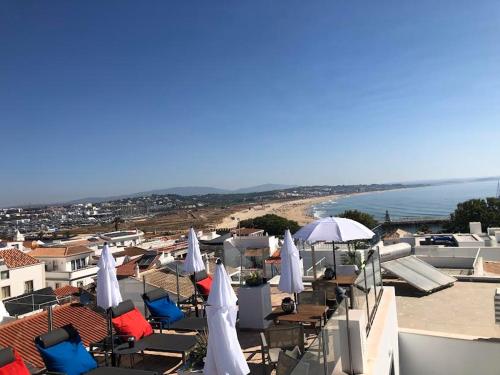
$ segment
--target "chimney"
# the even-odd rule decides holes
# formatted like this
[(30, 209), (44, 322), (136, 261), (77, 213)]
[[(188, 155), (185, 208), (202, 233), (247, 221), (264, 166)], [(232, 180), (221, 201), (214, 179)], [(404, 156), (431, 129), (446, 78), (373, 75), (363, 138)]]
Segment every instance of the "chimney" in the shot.
[(481, 234), (482, 232), (481, 226), (481, 222), (469, 222), (470, 232), (470, 234)]
[(138, 263), (135, 264), (135, 270), (134, 268), (135, 273), (135, 277), (138, 278), (140, 277), (140, 269)]

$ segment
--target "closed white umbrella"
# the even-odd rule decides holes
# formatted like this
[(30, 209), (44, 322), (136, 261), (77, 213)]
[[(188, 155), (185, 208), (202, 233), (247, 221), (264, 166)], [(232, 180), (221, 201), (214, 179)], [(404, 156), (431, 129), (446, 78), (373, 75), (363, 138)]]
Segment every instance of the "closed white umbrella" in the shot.
[(110, 252), (108, 245), (105, 244), (98, 263), (97, 281), (96, 279), (97, 287), (97, 305), (104, 309), (116, 306), (123, 300), (120, 292), (119, 285), (116, 275), (116, 263)]
[(9, 317), (11, 317), (10, 316), (4, 305), (2, 301), (0, 299), (0, 322), (2, 322), (4, 318)]
[[(184, 264), (184, 271), (187, 273), (193, 273), (194, 279), (194, 283), (196, 283), (196, 272), (200, 272), (205, 270), (205, 265), (202, 258), (201, 254), (198, 240), (195, 232), (193, 228), (191, 227), (188, 233), (188, 248), (187, 253)], [(198, 315), (197, 290), (195, 285), (194, 292), (194, 304), (197, 317)]]
[(237, 298), (231, 286), (229, 277), (226, 272), (220, 260), (218, 260), (211, 290), (208, 299), (208, 305), (206, 308), (209, 331), (207, 353), (203, 373), (206, 375), (245, 375), (251, 373), (240, 346), (235, 328), (237, 315)]
[(297, 231), (293, 236), (295, 239), (299, 239), (308, 242), (312, 243), (320, 241), (328, 242), (332, 242), (333, 246), (333, 256), (335, 272), (336, 272), (335, 245), (334, 247), (334, 242), (346, 242), (355, 240), (370, 239), (375, 235), (375, 233), (362, 224), (350, 219), (330, 216), (325, 218), (320, 219), (306, 225)]
[(281, 269), (280, 280), (278, 286), (279, 290), (286, 293), (293, 293), (293, 294), (302, 292), (304, 288), (302, 280), (302, 274), (300, 264), (300, 255), (298, 250), (293, 241), (290, 231), (287, 229), (284, 236), (284, 242), (280, 252), (281, 260)]
[(201, 254), (198, 240), (195, 232), (193, 228), (191, 227), (188, 234), (188, 249), (184, 264), (184, 271), (187, 273), (194, 273), (199, 272), (205, 270), (205, 265), (202, 258)]

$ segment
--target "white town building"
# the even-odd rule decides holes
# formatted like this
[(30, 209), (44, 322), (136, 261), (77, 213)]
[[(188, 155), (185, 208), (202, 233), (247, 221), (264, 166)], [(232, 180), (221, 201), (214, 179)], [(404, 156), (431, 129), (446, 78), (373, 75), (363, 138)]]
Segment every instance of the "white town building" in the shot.
[(17, 249), (0, 250), (0, 300), (19, 296), (45, 287), (45, 273), (44, 264), (38, 260)]
[(95, 251), (84, 246), (68, 246), (64, 247), (45, 247), (37, 248), (28, 254), (39, 260), (45, 264), (46, 278), (46, 286), (56, 289), (66, 285), (81, 287), (93, 282), (97, 273), (98, 267), (91, 264), (92, 256)]

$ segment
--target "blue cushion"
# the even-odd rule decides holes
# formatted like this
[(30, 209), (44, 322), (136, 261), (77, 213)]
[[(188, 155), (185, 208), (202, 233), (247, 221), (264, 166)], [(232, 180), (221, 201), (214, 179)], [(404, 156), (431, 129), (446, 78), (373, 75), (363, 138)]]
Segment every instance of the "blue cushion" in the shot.
[(175, 303), (168, 298), (163, 298), (153, 301), (146, 301), (146, 304), (150, 312), (153, 317), (165, 317), (165, 319), (161, 319), (162, 323), (170, 324), (179, 320), (183, 318), (184, 316), (183, 312), (179, 309)]
[(47, 348), (44, 348), (37, 344), (36, 346), (43, 360), (48, 371), (64, 373), (68, 375), (82, 375), (96, 368), (97, 368), (97, 363), (83, 345), (81, 341), (80, 337), (76, 336)]

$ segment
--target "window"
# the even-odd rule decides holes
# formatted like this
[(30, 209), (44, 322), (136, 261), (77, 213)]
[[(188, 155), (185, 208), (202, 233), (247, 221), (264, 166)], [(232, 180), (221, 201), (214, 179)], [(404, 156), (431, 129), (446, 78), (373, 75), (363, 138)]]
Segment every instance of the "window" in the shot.
[(0, 274), (0, 279), (3, 280), (9, 279), (9, 272), (8, 270), (6, 271), (1, 271)]
[(29, 293), (33, 292), (33, 280), (29, 280), (24, 283), (24, 291), (25, 293)]
[(56, 282), (55, 285), (55, 289), (57, 289), (61, 287), (61, 283)]
[(77, 287), (80, 288), (82, 288), (84, 286), (83, 281), (78, 281), (77, 283)]
[(84, 268), (85, 268), (85, 262), (86, 264), (85, 258), (81, 258), (81, 259), (72, 260), (71, 263), (71, 270), (73, 271), (78, 270)]
[(11, 295), (10, 286), (5, 286), (1, 288), (1, 297), (2, 299), (9, 298)]

